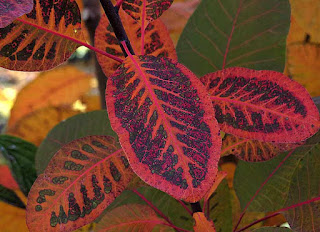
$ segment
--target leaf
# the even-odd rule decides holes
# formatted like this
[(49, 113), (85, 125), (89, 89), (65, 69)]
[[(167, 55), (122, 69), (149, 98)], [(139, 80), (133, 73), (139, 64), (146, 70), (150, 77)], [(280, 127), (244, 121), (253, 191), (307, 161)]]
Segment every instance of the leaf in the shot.
[(208, 201), (210, 197), (216, 190), (220, 184), (227, 175), (227, 172), (223, 171), (218, 171), (217, 176), (216, 176), (214, 184), (212, 185), (209, 191), (205, 194), (204, 199), (206, 201)]
[(137, 175), (148, 184), (161, 190), (178, 199), (182, 199), (189, 202), (194, 202), (200, 200), (213, 184), (217, 169), (217, 164), (220, 154), (221, 140), (218, 127), (213, 116), (213, 109), (207, 94), (199, 80), (187, 69), (175, 61), (163, 57), (159, 58), (151, 56), (135, 56), (129, 55), (121, 66), (108, 80), (106, 97), (109, 116), (112, 127), (119, 137), (120, 142), (127, 155), (131, 166)]
[(115, 232), (120, 231), (124, 232), (128, 231), (175, 231), (169, 227), (167, 222), (163, 219), (158, 217), (156, 213), (148, 206), (135, 204), (130, 205), (124, 205), (112, 210), (105, 215), (98, 224), (96, 231), (101, 232), (106, 231), (110, 232), (114, 231)]
[[(148, 187), (140, 187), (136, 190), (141, 194), (160, 210), (163, 214), (169, 218), (175, 226), (188, 230), (191, 230), (193, 227), (194, 221), (193, 219), (178, 201), (169, 195), (161, 191), (151, 187), (147, 186)], [(142, 200), (139, 196), (128, 190), (124, 190), (120, 196), (116, 198), (116, 200), (112, 202), (105, 212), (110, 212), (115, 209), (121, 206), (131, 204), (135, 204), (146, 205), (146, 202)]]
[(266, 161), (278, 155), (279, 153), (293, 149), (299, 146), (301, 144), (277, 143), (263, 142), (256, 140), (244, 139), (228, 134), (222, 139), (222, 149), (221, 156), (226, 156), (232, 154), (236, 156), (240, 159), (249, 162), (259, 162)]
[(37, 110), (25, 116), (18, 121), (13, 128), (9, 129), (7, 133), (24, 139), (37, 145), (41, 143), (51, 129), (60, 122), (74, 115), (79, 113), (79, 111), (76, 111), (67, 107), (56, 107), (48, 106), (50, 107), (45, 107)]
[(288, 71), (290, 76), (295, 80), (304, 86), (309, 92), (311, 96), (320, 96), (320, 84), (319, 80), (318, 75), (320, 69), (320, 65), (319, 61), (320, 57), (320, 46), (316, 44), (311, 44), (299, 43), (297, 44), (293, 44), (288, 46)]
[(125, 188), (133, 175), (123, 151), (116, 146), (115, 139), (109, 136), (88, 136), (83, 138), (75, 140), (63, 146), (55, 155), (51, 160), (45, 172), (38, 177), (31, 189), (28, 197), (27, 214), (27, 224), (30, 231), (71, 231), (76, 229), (93, 221)]
[(1, 208), (0, 212), (0, 216), (1, 220), (0, 221), (0, 225), (1, 231), (8, 232), (28, 232), (28, 230), (26, 224), (26, 218), (25, 220), (26, 214), (26, 210), (1, 202), (0, 203), (0, 208)]
[[(12, 190), (16, 190), (20, 188), (19, 187), (17, 183), (13, 177), (9, 168), (7, 165), (0, 165), (0, 185), (1, 185)], [(1, 152), (0, 153), (0, 157), (2, 157)]]
[(287, 44), (287, 48), (289, 47), (288, 45), (295, 44), (293, 43), (299, 42), (303, 42), (305, 39), (306, 35), (305, 30), (301, 27), (300, 26), (297, 22), (294, 17), (291, 17), (291, 23), (290, 28), (287, 39)]
[(288, 228), (280, 227), (262, 227), (257, 229), (256, 229), (251, 232), (288, 232), (293, 231)]
[(122, 6), (123, 10), (135, 20), (142, 24), (147, 25), (146, 21), (151, 22), (156, 19), (160, 17), (163, 13), (165, 11), (170, 7), (173, 1), (174, 0), (124, 0), (122, 4)]
[(295, 18), (298, 23), (311, 37), (313, 42), (315, 42), (319, 43), (320, 41), (320, 15), (319, 17), (320, 6), (319, 1), (315, 0), (290, 0), (292, 12), (292, 14)]
[(229, 67), (240, 66), (259, 70), (260, 69), (273, 70), (283, 72), (285, 63), (285, 45), (290, 23), (290, 5), (288, 0), (222, 0), (203, 0), (189, 20), (178, 42), (177, 51), (180, 62), (184, 64), (199, 76)]
[(19, 185), (22, 192), (27, 196), (32, 185), (37, 176), (34, 166), (34, 159), (37, 148), (32, 144), (24, 140), (7, 135), (0, 135), (0, 152), (7, 162), (11, 170), (13, 176)]
[(197, 232), (214, 232), (216, 231), (213, 225), (213, 222), (208, 220), (205, 216), (203, 212), (197, 212), (193, 214), (193, 218), (195, 219), (194, 231)]
[[(311, 147), (305, 155), (301, 160), (299, 164), (296, 168), (292, 178), (291, 184), (288, 195), (285, 205), (290, 206), (320, 196), (320, 171), (319, 173), (320, 165), (320, 156), (319, 158), (320, 147), (319, 140), (316, 146)], [(316, 202), (312, 202), (284, 212), (284, 214), (290, 226), (293, 231), (317, 231), (320, 227), (320, 202), (318, 201)]]
[(41, 73), (38, 77), (24, 87), (17, 95), (16, 100), (12, 109), (8, 124), (9, 127), (13, 127), (16, 122), (24, 116), (38, 109), (49, 106), (70, 105), (82, 95), (90, 90), (90, 81), (92, 80), (92, 76), (84, 72), (73, 66), (61, 66), (50, 71)]
[(35, 0), (33, 8), (31, 12), (21, 17), (6, 27), (0, 29), (0, 66), (8, 69), (22, 71), (41, 71), (53, 68), (67, 60), (79, 45), (58, 35), (67, 36), (78, 40), (82, 40), (81, 27), (81, 21), (80, 12), (76, 3), (74, 0)]
[[(255, 212), (272, 212), (288, 206), (286, 202), (288, 197), (290, 186), (297, 189), (297, 185), (294, 185), (294, 173), (300, 168), (302, 160), (305, 160), (307, 155), (311, 153), (317, 154), (320, 140), (320, 133), (318, 133), (308, 140), (307, 143), (295, 149), (293, 153), (282, 163), (283, 159), (289, 154), (284, 153), (268, 161), (259, 163), (248, 163), (243, 161), (239, 161), (236, 170), (234, 182), (234, 186), (242, 208), (243, 209), (247, 203), (266, 179), (275, 169), (281, 162), (281, 166), (264, 186), (252, 202), (246, 211)], [(313, 177), (318, 181), (317, 176)], [(303, 180), (308, 184), (308, 180)]]
[(243, 68), (234, 67), (236, 68), (230, 68), (203, 76), (201, 80), (209, 93), (215, 110), (215, 116), (223, 131), (240, 137), (268, 142), (287, 143), (293, 143), (302, 141), (308, 138), (317, 132), (319, 128), (319, 113), (308, 92), (299, 84), (280, 73), (267, 70), (259, 71)]
[[(144, 51), (146, 55), (161, 56), (167, 57), (172, 59), (177, 60), (177, 57), (174, 45), (171, 39), (168, 31), (166, 27), (160, 19), (159, 19), (147, 25), (145, 30), (144, 41)], [(125, 58), (121, 49), (120, 45), (106, 16), (104, 14), (100, 20), (95, 36), (95, 46), (109, 53), (117, 56), (124, 59)], [(121, 10), (119, 12), (120, 16), (129, 39), (134, 50), (137, 54), (141, 54), (141, 26), (129, 16)], [(97, 54), (98, 60), (105, 74), (108, 76), (112, 75), (114, 71), (118, 68), (120, 64), (116, 61), (107, 58), (101, 54)]]
[(1, 185), (0, 186), (0, 200), (5, 202), (11, 205), (21, 208), (25, 208), (25, 206), (23, 202), (20, 199), (15, 193), (15, 192)]
[(66, 144), (76, 139), (91, 135), (109, 135), (117, 139), (116, 133), (112, 131), (108, 117), (107, 111), (103, 110), (91, 112), (78, 114), (63, 121), (58, 124), (48, 133), (43, 141), (39, 147), (36, 154), (35, 163), (36, 169), (38, 174), (40, 174), (44, 171), (54, 154), (58, 151)]
[(8, 26), (12, 21), (21, 16), (31, 11), (33, 7), (33, 0), (9, 0), (11, 1), (6, 0), (8, 1), (1, 1), (0, 4), (0, 28), (2, 28)]

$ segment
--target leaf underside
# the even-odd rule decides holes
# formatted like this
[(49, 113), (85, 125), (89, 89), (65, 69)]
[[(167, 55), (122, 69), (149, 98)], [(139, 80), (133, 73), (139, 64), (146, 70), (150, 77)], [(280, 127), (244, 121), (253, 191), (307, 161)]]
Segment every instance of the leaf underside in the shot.
[(177, 198), (192, 202), (198, 201), (210, 188), (217, 172), (217, 163), (220, 155), (221, 141), (211, 102), (200, 81), (187, 69), (175, 61), (163, 57), (159, 58), (151, 56), (134, 56), (130, 55), (115, 73), (108, 80), (106, 97), (109, 116), (112, 127), (119, 136), (120, 142), (126, 153), (132, 168), (145, 182)]
[(133, 173), (125, 156), (122, 150), (115, 145), (116, 140), (109, 136), (88, 136), (86, 137), (72, 141), (61, 148), (52, 159), (44, 173), (39, 176), (32, 187), (28, 197), (27, 214), (27, 224), (30, 231), (71, 231), (89, 223), (99, 216), (106, 207), (121, 193), (131, 180)]
[(5, 0), (7, 1), (1, 1), (0, 4), (0, 28), (2, 28), (8, 26), (12, 21), (21, 16), (24, 14), (28, 13), (32, 10), (33, 6), (33, 0), (9, 0), (11, 1)]
[(308, 138), (317, 132), (319, 128), (319, 113), (310, 96), (303, 86), (285, 76), (281, 73), (266, 70), (260, 71), (237, 67), (230, 68), (203, 76), (201, 80), (209, 93), (215, 110), (215, 116), (223, 131), (241, 137), (269, 142), (288, 143), (293, 143), (302, 141)]
[(296, 148), (301, 144), (283, 143), (274, 143), (258, 141), (258, 140), (245, 139), (232, 135), (226, 134), (222, 141), (222, 151), (221, 156), (224, 156), (232, 154), (238, 157), (239, 159), (250, 162), (259, 162), (266, 161), (276, 156), (281, 152), (287, 151)]
[(202, 0), (195, 12), (190, 18), (179, 39), (177, 50), (179, 61), (184, 64), (199, 76), (226, 68), (236, 66), (250, 68), (258, 70), (272, 70), (282, 72), (285, 66), (286, 40), (290, 25), (290, 7), (289, 0)]
[[(148, 24), (145, 30), (144, 41), (144, 51), (145, 55), (162, 56), (170, 58), (176, 60), (177, 57), (174, 45), (167, 29), (163, 22), (159, 19), (158, 19)], [(124, 59), (125, 58), (121, 49), (120, 45), (106, 16), (103, 15), (100, 20), (98, 27), (95, 34), (95, 46), (109, 53)], [(142, 44), (141, 39), (141, 25), (140, 25), (128, 15), (126, 14), (120, 8), (119, 14), (132, 46), (136, 54), (140, 54)], [(119, 62), (112, 60), (101, 54), (97, 54), (98, 60), (105, 74), (108, 76), (112, 75), (115, 70), (119, 67)]]
[[(6, 27), (0, 29), (0, 66), (8, 69), (22, 71), (41, 71), (53, 68), (67, 60), (79, 45), (71, 41), (32, 26), (17, 20)], [(64, 35), (78, 39), (82, 38), (81, 29), (81, 20), (79, 8), (74, 0), (35, 0), (33, 8), (31, 12), (18, 19)]]
[(122, 4), (122, 7), (126, 13), (132, 17), (135, 20), (140, 22), (144, 20), (144, 21), (148, 21), (150, 22), (160, 17), (163, 13), (165, 11), (170, 7), (173, 2), (173, 0), (124, 0)]
[(114, 209), (106, 214), (99, 222), (96, 229), (97, 232), (115, 232), (122, 231), (120, 232), (143, 231), (153, 231), (170, 232), (175, 231), (171, 227), (167, 226), (169, 224), (165, 220), (157, 216), (157, 215), (149, 206), (136, 204), (127, 204), (129, 205), (124, 205)]

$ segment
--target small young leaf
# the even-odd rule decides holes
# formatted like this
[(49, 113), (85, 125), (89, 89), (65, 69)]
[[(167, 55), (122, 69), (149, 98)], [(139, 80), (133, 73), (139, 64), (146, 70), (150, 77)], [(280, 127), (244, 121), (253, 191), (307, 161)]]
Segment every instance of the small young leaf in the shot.
[(90, 90), (90, 82), (93, 77), (87, 73), (86, 73), (71, 65), (64, 65), (46, 72), (43, 72), (19, 91), (14, 104), (11, 110), (8, 126), (10, 128), (20, 119), (24, 116), (38, 109), (49, 106), (70, 105), (86, 92)]
[(217, 169), (217, 165), (220, 154), (221, 141), (211, 102), (200, 81), (186, 68), (177, 62), (163, 57), (159, 58), (152, 56), (135, 56), (129, 55), (124, 62), (108, 80), (106, 97), (107, 101), (107, 106), (111, 124), (114, 130), (118, 134), (120, 142), (128, 157), (130, 164), (138, 176), (147, 183), (177, 198), (192, 202), (200, 200), (213, 184)]
[(11, 190), (4, 187), (5, 186), (0, 185), (0, 200), (5, 202), (14, 206), (16, 206), (20, 208), (25, 208), (25, 206), (24, 204), (16, 194), (15, 192)]
[(96, 228), (96, 232), (116, 232), (120, 231), (124, 232), (137, 231), (152, 231), (171, 232), (175, 231), (170, 227), (169, 227), (167, 222), (163, 219), (157, 216), (157, 215), (150, 206), (134, 204), (130, 204), (128, 205), (124, 205), (114, 209), (106, 214), (104, 216), (98, 224)]
[(303, 86), (285, 76), (281, 73), (266, 70), (260, 71), (237, 67), (230, 68), (203, 76), (201, 80), (210, 94), (211, 99), (215, 110), (215, 115), (223, 131), (241, 137), (269, 142), (288, 143), (293, 143), (302, 141), (310, 137), (318, 131), (319, 127), (319, 113), (315, 105), (310, 96)]
[[(161, 56), (167, 57), (172, 59), (177, 60), (177, 57), (174, 45), (171, 39), (168, 31), (166, 27), (160, 19), (158, 19), (148, 25), (145, 30), (144, 41), (144, 51), (146, 55)], [(121, 49), (119, 45), (120, 45), (106, 16), (104, 14), (100, 20), (95, 36), (95, 46), (109, 53), (117, 56), (124, 59), (125, 58)], [(141, 39), (141, 26), (128, 15), (123, 12), (123, 10), (120, 10), (119, 13), (125, 29), (134, 51), (138, 54), (140, 54), (142, 44)], [(116, 61), (107, 58), (101, 54), (97, 54), (98, 60), (105, 74), (108, 76), (112, 75), (114, 71), (118, 68), (120, 64)]]
[(144, 21), (148, 21), (150, 22), (160, 17), (163, 13), (165, 11), (170, 7), (173, 1), (174, 0), (124, 0), (122, 4), (122, 7), (127, 14), (131, 16), (134, 20), (139, 21), (140, 25)]
[(30, 231), (72, 231), (82, 226), (91, 222), (121, 193), (131, 180), (133, 173), (122, 150), (115, 145), (115, 139), (109, 136), (88, 136), (71, 142), (63, 146), (52, 159), (44, 173), (38, 177), (31, 189), (28, 197), (27, 214), (27, 224)]
[(282, 143), (274, 143), (258, 141), (258, 140), (243, 139), (233, 135), (226, 134), (222, 141), (222, 151), (221, 156), (224, 156), (232, 154), (238, 157), (239, 159), (250, 162), (259, 162), (266, 161), (276, 156), (281, 152), (287, 151), (293, 149), (297, 147), (302, 144)]
[(178, 42), (177, 51), (180, 62), (184, 64), (194, 72), (200, 76), (229, 67), (239, 66), (259, 70), (272, 70), (282, 72), (285, 66), (286, 40), (290, 25), (290, 5), (289, 0), (202, 0), (200, 4), (194, 13), (190, 18)]
[(41, 71), (53, 68), (67, 60), (79, 45), (57, 35), (56, 33), (82, 40), (81, 27), (81, 20), (79, 8), (74, 0), (35, 0), (33, 8), (31, 12), (21, 17), (6, 27), (0, 29), (0, 66), (11, 70), (28, 71)]
[(193, 216), (195, 220), (194, 231), (197, 232), (214, 232), (216, 231), (214, 227), (213, 222), (208, 220), (205, 216), (203, 212), (197, 212), (193, 214)]
[(116, 134), (111, 128), (110, 122), (108, 118), (107, 110), (102, 110), (91, 112), (78, 114), (63, 121), (56, 125), (46, 136), (46, 137), (38, 148), (35, 159), (35, 164), (38, 175), (44, 171), (51, 159), (57, 151), (61, 149), (61, 147), (73, 140), (81, 138), (86, 136), (93, 135), (108, 135), (118, 139)]
[(32, 144), (28, 142), (18, 138), (7, 135), (0, 135), (0, 152), (5, 159), (6, 159), (14, 177), (18, 184), (22, 192), (27, 196), (31, 187), (37, 176), (34, 165), (35, 154), (37, 148)]
[(33, 0), (2, 0), (0, 3), (0, 28), (2, 28), (8, 26), (12, 21), (21, 16), (25, 14), (30, 12), (33, 8)]

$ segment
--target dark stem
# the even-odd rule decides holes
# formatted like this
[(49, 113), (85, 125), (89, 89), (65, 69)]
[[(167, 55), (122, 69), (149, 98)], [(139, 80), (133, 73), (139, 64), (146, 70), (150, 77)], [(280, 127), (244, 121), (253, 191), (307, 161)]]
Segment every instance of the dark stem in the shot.
[(199, 202), (194, 202), (196, 203), (191, 203), (192, 212), (194, 213), (198, 212), (202, 212), (202, 210), (201, 206)]
[[(135, 54), (129, 40), (125, 31), (123, 25), (119, 16), (110, 0), (100, 0), (100, 2), (105, 12), (106, 16), (107, 16), (115, 34), (119, 42), (124, 40), (131, 54), (133, 55)], [(121, 49), (125, 56), (126, 58), (128, 55), (125, 51), (124, 47), (120, 44)]]

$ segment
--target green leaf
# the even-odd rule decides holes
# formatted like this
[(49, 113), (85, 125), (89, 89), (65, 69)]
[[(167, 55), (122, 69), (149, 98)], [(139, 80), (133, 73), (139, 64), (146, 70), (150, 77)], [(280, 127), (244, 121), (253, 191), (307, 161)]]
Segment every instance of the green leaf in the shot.
[[(292, 182), (285, 205), (288, 206), (294, 205), (311, 199), (320, 196), (320, 155), (319, 157), (320, 149), (320, 143), (313, 147), (309, 151), (305, 156), (300, 162), (295, 171), (292, 178)], [(284, 212), (284, 214), (293, 231), (317, 231), (320, 227), (320, 202), (316, 201), (308, 204), (302, 205), (296, 208)]]
[[(163, 213), (170, 219), (175, 226), (188, 230), (192, 230), (194, 222), (193, 218), (192, 218), (178, 201), (172, 197), (165, 193), (161, 191), (151, 187), (141, 187), (137, 189), (137, 190), (156, 206)], [(105, 212), (109, 212), (114, 209), (122, 205), (133, 204), (147, 204), (140, 197), (133, 192), (125, 189), (119, 197), (115, 199), (111, 205), (107, 208)]]
[[(269, 212), (278, 210), (288, 205), (286, 201), (288, 197), (290, 186), (295, 187), (294, 180), (294, 173), (300, 168), (302, 160), (311, 152), (317, 154), (320, 138), (320, 132), (319, 132), (307, 141), (306, 144), (296, 148), (289, 158), (281, 166), (270, 179), (261, 190), (259, 194), (257, 195), (248, 208), (248, 211), (257, 212)], [(243, 161), (239, 161), (235, 174), (234, 185), (235, 190), (240, 202), (241, 208), (243, 209), (247, 203), (267, 178), (275, 169), (288, 153), (284, 153), (268, 161), (260, 163), (248, 163)], [(303, 180), (308, 183), (307, 179)], [(319, 181), (318, 177), (317, 181)]]
[(14, 206), (16, 206), (20, 208), (25, 208), (25, 206), (24, 204), (16, 194), (15, 192), (11, 190), (4, 187), (5, 186), (0, 185), (0, 200), (5, 202)]
[(232, 231), (232, 213), (231, 194), (226, 180), (223, 180), (216, 190), (210, 198), (210, 217), (214, 224), (216, 231), (224, 232), (228, 232)]
[(189, 20), (178, 42), (177, 50), (179, 61), (185, 65), (199, 76), (229, 67), (237, 66), (260, 70), (273, 70), (282, 72), (284, 70), (285, 60), (286, 39), (290, 24), (290, 5), (288, 0), (202, 0), (199, 6)]
[(55, 153), (65, 144), (77, 139), (90, 135), (109, 135), (113, 137), (118, 139), (117, 135), (112, 129), (109, 121), (107, 112), (104, 110), (100, 110), (87, 113), (79, 114), (75, 116), (71, 117), (64, 121), (60, 123), (52, 129), (44, 140), (39, 147), (37, 153), (36, 152), (35, 164), (38, 175), (39, 174), (43, 173), (49, 162)]
[(13, 176), (17, 182), (22, 192), (27, 196), (31, 187), (37, 176), (34, 163), (37, 147), (34, 145), (24, 140), (12, 136), (4, 135), (0, 135), (0, 153), (6, 160), (11, 170)]
[(252, 231), (253, 232), (286, 232), (293, 231), (288, 228), (280, 227), (261, 227), (263, 228), (259, 228)]

